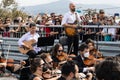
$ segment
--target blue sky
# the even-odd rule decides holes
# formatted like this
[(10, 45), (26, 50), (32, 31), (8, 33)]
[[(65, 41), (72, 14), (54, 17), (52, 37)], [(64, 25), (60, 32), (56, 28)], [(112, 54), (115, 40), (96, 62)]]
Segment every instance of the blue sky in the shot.
[[(77, 3), (88, 4), (107, 4), (120, 6), (120, 0), (70, 0)], [(15, 0), (18, 2), (19, 6), (29, 6), (41, 4), (44, 4), (57, 1), (59, 0)], [(0, 0), (1, 3), (2, 0)]]

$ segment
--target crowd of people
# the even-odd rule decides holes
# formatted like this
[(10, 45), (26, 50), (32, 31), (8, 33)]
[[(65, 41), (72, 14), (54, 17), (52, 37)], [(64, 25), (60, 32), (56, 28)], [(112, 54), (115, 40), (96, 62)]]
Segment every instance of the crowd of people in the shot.
[[(17, 33), (12, 37), (20, 37), (25, 33), (29, 31), (27, 27), (24, 26), (22, 29), (21, 26), (26, 25), (27, 25), (32, 22), (34, 22), (38, 25), (44, 25), (47, 27), (43, 28), (39, 27), (38, 30), (39, 32), (43, 32), (43, 30), (46, 34), (46, 36), (51, 35), (57, 34), (57, 36), (61, 34), (62, 33), (64, 33), (64, 29), (61, 29), (61, 27), (57, 28), (59, 27), (53, 27), (51, 28), (46, 26), (53, 25), (51, 26), (56, 25), (61, 25), (62, 21), (62, 20), (65, 15), (53, 13), (49, 14), (43, 13), (45, 14), (41, 14), (39, 13), (38, 15), (34, 16), (28, 16), (27, 18), (23, 18), (20, 16), (19, 16), (14, 19), (9, 18), (11, 17), (7, 17), (4, 19), (0, 18), (0, 32), (1, 32), (3, 37), (11, 37), (10, 34), (11, 33)], [(111, 15), (107, 15), (104, 10), (100, 9), (102, 10), (98, 10), (100, 11), (92, 14), (85, 13), (87, 14), (79, 15), (78, 13), (78, 19), (81, 19), (81, 21), (80, 25), (90, 25), (93, 26), (91, 25), (101, 26), (99, 25), (106, 26), (110, 26), (114, 25), (112, 26), (120, 25), (120, 21), (117, 19), (119, 18), (114, 15), (113, 16)], [(90, 28), (86, 27), (88, 28), (82, 28), (83, 32), (82, 30), (83, 33), (79, 32), (80, 36), (82, 33), (82, 37), (84, 34), (84, 37), (89, 37), (90, 34), (92, 39), (96, 39), (92, 36), (98, 35), (96, 36), (100, 36), (99, 40), (106, 40), (110, 41), (109, 40), (113, 41), (115, 40), (119, 40), (120, 32), (119, 28), (112, 28), (114, 27), (108, 28), (105, 27), (101, 28)], [(13, 28), (12, 29), (10, 25), (20, 25), (17, 27)], [(18, 32), (19, 34), (19, 35), (17, 34)]]
[[(28, 55), (28, 59), (24, 60), (21, 61), (18, 68), (16, 70), (16, 65), (10, 66), (6, 64), (0, 64), (0, 69), (1, 74), (2, 72), (4, 73), (6, 69), (12, 73), (16, 73), (20, 75), (19, 79), (22, 80), (120, 80), (120, 55), (115, 55), (117, 56), (111, 57), (103, 56), (101, 52), (96, 48), (95, 44), (90, 35), (98, 35), (99, 37), (99, 34), (108, 35), (105, 31), (106, 28), (100, 29), (102, 28), (98, 29), (95, 30), (91, 28), (81, 28), (81, 25), (113, 25), (113, 22), (115, 22), (113, 17), (106, 17), (104, 11), (100, 9), (100, 13), (96, 14), (95, 13), (90, 20), (90, 16), (86, 14), (85, 16), (85, 20), (81, 19), (81, 18), (77, 12), (74, 11), (76, 7), (74, 3), (70, 3), (69, 6), (70, 11), (63, 16), (62, 15), (58, 15), (58, 16), (53, 13), (49, 16), (45, 14), (41, 16), (40, 13), (35, 20), (30, 16), (28, 17), (28, 21), (24, 24), (29, 26), (24, 28), (26, 32), (26, 33), (21, 36), (18, 42), (20, 52), (24, 54), (24, 55)], [(37, 31), (37, 24), (42, 25), (48, 26), (51, 25), (62, 25), (64, 28), (66, 33), (67, 39), (67, 45), (68, 49), (69, 50), (65, 51), (64, 46), (60, 43), (55, 44), (49, 51), (42, 50), (40, 46), (38, 46), (38, 40), (41, 36), (39, 31)], [(2, 22), (0, 27), (3, 32), (5, 31), (7, 33), (2, 33), (2, 36), (10, 36), (9, 32), (21, 32), (21, 26), (22, 26), (24, 21), (20, 18), (20, 17), (13, 21), (15, 22), (20, 25), (20, 26), (15, 29), (11, 29), (9, 28), (10, 22), (10, 18), (6, 18), (6, 22), (4, 25)], [(46, 37), (57, 35), (62, 32), (59, 28), (54, 29), (47, 27), (43, 28), (38, 28), (41, 30), (45, 30), (50, 35), (46, 34)], [(111, 40), (115, 40), (116, 37), (114, 36), (116, 32), (117, 29), (113, 28), (108, 28), (108, 32), (110, 32)], [(79, 43), (79, 34), (85, 34), (85, 36), (89, 36), (80, 44)], [(2, 62), (2, 55), (0, 58), (0, 62)], [(76, 27), (80, 26), (80, 28)], [(9, 22), (7, 22), (8, 20), (9, 19)], [(90, 21), (92, 19), (91, 23)], [(73, 33), (71, 31), (72, 29)], [(3, 62), (6, 63), (6, 62), (7, 61)], [(85, 32), (83, 31), (86, 30)]]
[[(41, 54), (37, 54), (33, 57), (29, 56), (30, 57), (26, 60), (21, 61), (21, 67), (20, 67), (15, 70), (16, 66), (10, 67), (12, 66), (7, 66), (6, 69), (12, 73), (19, 74), (19, 80), (104, 80), (118, 80), (120, 79), (119, 74), (120, 76), (120, 56), (118, 55), (112, 57), (108, 57), (102, 56), (102, 53), (95, 49), (93, 41), (90, 39), (89, 39), (84, 43), (83, 43), (79, 46), (78, 53), (79, 55), (77, 56), (72, 53), (71, 54), (67, 54), (64, 50), (63, 46), (59, 43), (53, 46), (52, 50), (49, 52), (42, 52)], [(2, 67), (1, 65), (0, 67)]]

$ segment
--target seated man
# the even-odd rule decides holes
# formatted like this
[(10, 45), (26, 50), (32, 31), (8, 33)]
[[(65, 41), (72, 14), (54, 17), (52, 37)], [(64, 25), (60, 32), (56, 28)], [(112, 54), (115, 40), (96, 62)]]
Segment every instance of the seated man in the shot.
[(79, 47), (79, 56), (77, 56), (77, 57), (73, 59), (75, 61), (79, 68), (79, 72), (83, 72), (94, 71), (94, 67), (87, 67), (85, 63), (84, 62), (85, 59), (89, 57), (90, 53), (89, 55), (89, 49), (87, 45), (88, 44), (81, 44)]
[(29, 28), (29, 32), (28, 32), (21, 37), (18, 42), (20, 52), (24, 54), (26, 54), (30, 57), (28, 58), (33, 58), (38, 54), (40, 54), (38, 53), (42, 50), (41, 49), (39, 46), (38, 48), (36, 44), (37, 42), (39, 37), (40, 37), (38, 33), (36, 33), (36, 24), (34, 23), (30, 23)]

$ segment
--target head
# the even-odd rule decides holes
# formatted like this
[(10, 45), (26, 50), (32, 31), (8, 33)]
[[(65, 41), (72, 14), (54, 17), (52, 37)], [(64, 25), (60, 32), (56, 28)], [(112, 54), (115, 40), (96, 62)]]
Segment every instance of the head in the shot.
[(30, 33), (34, 34), (36, 31), (36, 24), (34, 23), (30, 23), (29, 27)]
[(53, 61), (50, 54), (48, 53), (42, 53), (40, 56), (45, 63), (47, 67), (48, 66), (50, 68), (54, 67), (53, 66)]
[(55, 18), (56, 14), (54, 12), (50, 14), (50, 15), (53, 21)]
[(54, 56), (61, 55), (61, 54), (63, 51), (63, 46), (59, 43), (55, 45), (53, 50), (53, 54)]
[(70, 3), (69, 6), (71, 12), (75, 12), (75, 9), (76, 7), (74, 3)]
[(56, 16), (55, 21), (55, 25), (60, 25), (61, 23), (61, 21), (58, 16), (57, 18)]
[(87, 44), (84, 43), (79, 46), (80, 55), (84, 57), (89, 57), (89, 49)]
[(6, 17), (5, 20), (5, 24), (11, 23), (11, 21), (10, 17)]
[(112, 58), (108, 57), (110, 58), (106, 58), (106, 60), (101, 63), (97, 65), (96, 64), (95, 70), (96, 76), (98, 80), (120, 80), (120, 75), (119, 77), (120, 73), (120, 62), (115, 58), (117, 57), (110, 57)]
[(95, 47), (94, 41), (92, 39), (88, 39), (84, 42), (88, 45), (89, 50), (93, 50)]
[(99, 11), (99, 17), (101, 18), (105, 17), (105, 13), (103, 9), (102, 9), (100, 10)]
[(97, 15), (93, 15), (92, 18), (92, 22), (94, 23), (98, 22)]
[(69, 61), (65, 63), (62, 65), (61, 71), (63, 76), (67, 78), (72, 79), (75, 77), (76, 70), (75, 63), (73, 61)]
[(48, 66), (43, 66), (42, 71), (43, 71), (42, 76), (44, 79), (50, 79), (52, 76), (51, 71)]
[(33, 59), (32, 59), (30, 64), (32, 73), (39, 73), (37, 74), (42, 75), (42, 69), (44, 65), (44, 61), (40, 58), (35, 58)]
[(28, 16), (28, 21), (32, 22), (33, 20), (32, 16)]
[(107, 24), (109, 25), (113, 25), (113, 18), (111, 17), (110, 16), (107, 20)]

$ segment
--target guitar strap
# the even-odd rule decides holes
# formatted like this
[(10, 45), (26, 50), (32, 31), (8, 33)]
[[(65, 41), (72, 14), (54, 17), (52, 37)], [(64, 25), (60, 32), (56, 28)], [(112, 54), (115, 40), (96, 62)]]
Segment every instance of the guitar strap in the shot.
[(80, 25), (77, 13), (75, 13), (76, 20), (75, 20), (77, 25), (79, 26)]

